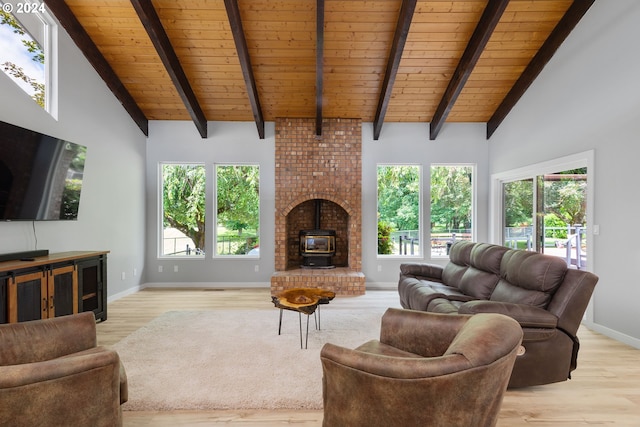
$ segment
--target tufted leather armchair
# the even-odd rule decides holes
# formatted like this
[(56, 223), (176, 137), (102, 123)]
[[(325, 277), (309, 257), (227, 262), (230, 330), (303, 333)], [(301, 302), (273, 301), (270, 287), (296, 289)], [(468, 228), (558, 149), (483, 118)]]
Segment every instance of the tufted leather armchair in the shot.
[(116, 352), (97, 345), (95, 318), (92, 311), (79, 314), (26, 322), (0, 325), (0, 425), (16, 427), (27, 426), (94, 426), (122, 426), (121, 404), (127, 401), (127, 384), (126, 375)]
[(449, 315), (389, 308), (382, 318), (380, 339), (368, 342), (355, 349), (348, 349), (327, 342), (321, 351), (323, 374), (324, 427), (344, 426), (357, 427), (417, 426), (478, 427), (495, 425), (523, 334), (518, 322), (502, 314)]

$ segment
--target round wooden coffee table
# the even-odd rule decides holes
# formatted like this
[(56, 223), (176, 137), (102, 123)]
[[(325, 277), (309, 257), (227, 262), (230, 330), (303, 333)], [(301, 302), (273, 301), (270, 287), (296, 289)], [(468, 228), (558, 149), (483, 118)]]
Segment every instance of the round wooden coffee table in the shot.
[[(272, 301), (276, 307), (280, 309), (278, 335), (281, 335), (282, 314), (284, 310), (297, 311), (299, 315), (300, 335), (300, 340), (301, 348), (303, 348), (301, 314), (306, 314), (307, 318), (305, 348), (307, 348), (308, 342), (308, 336), (309, 316), (313, 314), (316, 321), (316, 329), (320, 330), (320, 312), (319, 305), (324, 304), (328, 304), (335, 296), (335, 292), (318, 288), (293, 288), (281, 292), (272, 296)], [(317, 317), (314, 315), (317, 311)]]

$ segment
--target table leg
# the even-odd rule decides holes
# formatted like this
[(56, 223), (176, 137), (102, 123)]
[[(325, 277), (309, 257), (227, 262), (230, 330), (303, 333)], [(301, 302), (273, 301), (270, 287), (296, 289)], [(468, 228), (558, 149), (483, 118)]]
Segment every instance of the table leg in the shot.
[(301, 316), (301, 312), (297, 312), (299, 313), (299, 323), (300, 339), (301, 349), (303, 348), (302, 343), (302, 327)]
[(308, 347), (308, 341), (309, 323), (309, 315), (307, 315), (306, 335), (305, 348), (306, 350)]
[(283, 309), (280, 309), (279, 320), (278, 335), (281, 335), (281, 328), (283, 312)]

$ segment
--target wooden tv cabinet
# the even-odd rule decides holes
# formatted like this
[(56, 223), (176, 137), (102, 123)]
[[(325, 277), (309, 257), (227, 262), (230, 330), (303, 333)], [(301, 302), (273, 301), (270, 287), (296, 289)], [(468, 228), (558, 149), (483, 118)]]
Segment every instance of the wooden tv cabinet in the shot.
[(97, 320), (105, 321), (107, 317), (107, 251), (72, 251), (39, 256), (28, 260), (0, 261), (0, 323), (13, 323), (47, 318), (89, 311), (93, 311)]

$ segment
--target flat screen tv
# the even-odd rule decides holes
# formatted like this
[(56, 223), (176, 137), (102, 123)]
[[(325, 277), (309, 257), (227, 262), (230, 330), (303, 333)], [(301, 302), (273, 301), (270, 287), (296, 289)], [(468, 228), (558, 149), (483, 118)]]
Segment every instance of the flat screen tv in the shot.
[(78, 214), (87, 147), (73, 143), (0, 121), (0, 221), (10, 221), (77, 220)]

